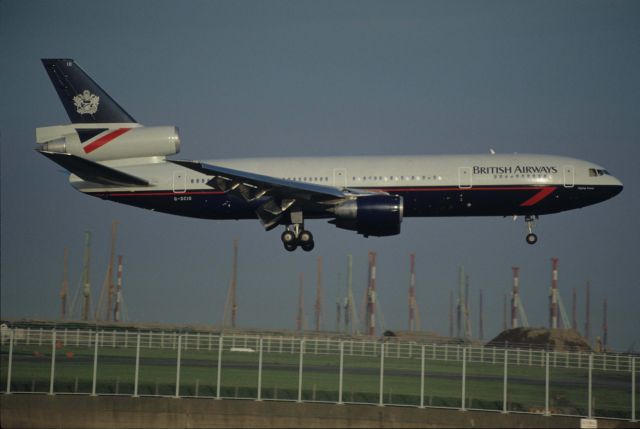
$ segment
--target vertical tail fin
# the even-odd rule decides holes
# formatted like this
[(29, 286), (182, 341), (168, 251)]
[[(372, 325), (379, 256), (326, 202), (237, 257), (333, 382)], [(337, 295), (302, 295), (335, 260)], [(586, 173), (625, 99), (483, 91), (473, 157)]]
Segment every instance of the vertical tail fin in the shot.
[(42, 59), (43, 64), (72, 123), (137, 123), (134, 119), (114, 100), (72, 59)]

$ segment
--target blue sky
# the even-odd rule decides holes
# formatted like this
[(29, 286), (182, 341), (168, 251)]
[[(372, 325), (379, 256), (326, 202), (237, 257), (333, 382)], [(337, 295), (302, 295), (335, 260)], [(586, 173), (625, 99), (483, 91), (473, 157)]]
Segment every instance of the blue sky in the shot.
[[(120, 221), (116, 253), (124, 256), (124, 293), (131, 320), (146, 322), (219, 324), (230, 278), (233, 238), (239, 238), (238, 321), (239, 326), (295, 329), (299, 272), (305, 273), (307, 322), (312, 327), (316, 257), (324, 257), (324, 327), (334, 330), (338, 275), (346, 271), (346, 254), (354, 254), (354, 292), (359, 302), (366, 284), (367, 251), (378, 251), (379, 293), (387, 329), (406, 329), (409, 253), (416, 252), (419, 307), (424, 328), (447, 334), (449, 292), (456, 289), (458, 264), (470, 274), (472, 329), (477, 336), (478, 290), (483, 289), (485, 305), (485, 338), (493, 338), (501, 329), (503, 295), (511, 289), (511, 266), (521, 266), (522, 299), (532, 326), (547, 324), (547, 300), (551, 279), (551, 256), (560, 258), (559, 290), (570, 312), (572, 287), (578, 288), (579, 326), (584, 324), (584, 285), (591, 280), (592, 333), (601, 335), (602, 299), (609, 299), (609, 345), (623, 351), (639, 339), (638, 220), (640, 100), (640, 4), (632, 1), (417, 1), (274, 1), (106, 2), (0, 1), (0, 51), (3, 61), (0, 84), (1, 214), (1, 316), (57, 318), (64, 246), (69, 247), (72, 295), (81, 274), (83, 230), (93, 231), (92, 281), (95, 299), (107, 271), (110, 221)], [(280, 230), (264, 232), (258, 221), (204, 221), (149, 212), (87, 197), (72, 189), (60, 168), (35, 152), (35, 127), (69, 122), (39, 60), (48, 57), (72, 57), (136, 119), (147, 125), (175, 125), (181, 128), (182, 159), (233, 158), (252, 156), (372, 155), (468, 153), (544, 153), (585, 159), (603, 165), (626, 185), (622, 194), (604, 204), (541, 218), (536, 227), (540, 240), (535, 247), (524, 243), (525, 223), (508, 218), (406, 219), (401, 236), (366, 239), (318, 220), (308, 225), (317, 239), (314, 253), (284, 252), (279, 239)]]

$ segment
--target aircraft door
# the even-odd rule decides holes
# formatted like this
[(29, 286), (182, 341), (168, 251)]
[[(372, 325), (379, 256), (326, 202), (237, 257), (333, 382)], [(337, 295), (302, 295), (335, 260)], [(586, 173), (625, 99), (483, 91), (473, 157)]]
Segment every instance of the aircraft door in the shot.
[(181, 171), (174, 171), (173, 176), (173, 192), (176, 193), (185, 193), (186, 191), (186, 173), (185, 173)]
[(575, 181), (575, 174), (574, 167), (571, 165), (564, 165), (563, 168), (563, 173), (564, 187), (566, 188), (570, 188), (574, 187)]
[(463, 189), (467, 189), (472, 187), (472, 180), (471, 167), (459, 167), (458, 170), (459, 188)]
[(335, 187), (346, 187), (346, 169), (342, 168), (335, 168), (333, 171), (333, 182)]

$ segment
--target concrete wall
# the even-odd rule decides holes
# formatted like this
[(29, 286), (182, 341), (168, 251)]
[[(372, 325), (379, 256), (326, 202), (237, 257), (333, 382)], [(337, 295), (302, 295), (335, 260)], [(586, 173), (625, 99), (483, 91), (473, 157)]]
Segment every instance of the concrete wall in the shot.
[[(569, 417), (545, 417), (540, 415), (435, 409), (423, 409), (399, 407), (380, 407), (373, 405), (341, 405), (266, 401), (197, 399), (145, 397), (140, 398), (107, 396), (98, 397), (62, 395), (1, 394), (0, 399), (0, 427), (7, 428), (145, 428), (256, 427), (278, 428), (293, 427), (496, 427), (520, 428), (531, 427), (543, 428), (580, 427), (580, 419)], [(637, 427), (637, 423), (609, 420), (598, 420), (598, 427)]]

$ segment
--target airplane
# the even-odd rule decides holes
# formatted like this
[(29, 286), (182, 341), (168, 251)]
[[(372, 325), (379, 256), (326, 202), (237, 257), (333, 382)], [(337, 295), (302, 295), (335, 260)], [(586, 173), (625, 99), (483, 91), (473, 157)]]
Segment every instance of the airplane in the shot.
[(526, 242), (533, 245), (539, 239), (532, 229), (539, 216), (580, 208), (608, 200), (622, 191), (624, 185), (603, 167), (583, 160), (551, 155), (507, 154), (450, 155), (422, 156), (279, 157), (214, 160), (181, 160), (167, 158), (180, 152), (179, 128), (172, 126), (142, 126), (112, 98), (72, 59), (41, 59), (46, 71), (70, 119), (70, 124), (36, 128), (37, 151), (70, 172), (69, 181), (75, 189), (90, 196), (164, 213), (206, 219), (258, 219), (267, 231), (283, 225), (281, 240), (286, 250), (312, 250), (315, 244), (313, 234), (305, 228), (305, 221), (311, 219), (327, 219), (338, 228), (354, 231), (364, 236), (392, 236), (400, 233), (403, 217), (523, 216), (527, 227)]

